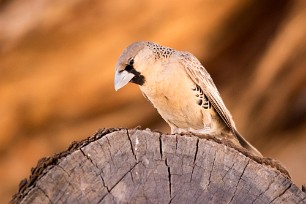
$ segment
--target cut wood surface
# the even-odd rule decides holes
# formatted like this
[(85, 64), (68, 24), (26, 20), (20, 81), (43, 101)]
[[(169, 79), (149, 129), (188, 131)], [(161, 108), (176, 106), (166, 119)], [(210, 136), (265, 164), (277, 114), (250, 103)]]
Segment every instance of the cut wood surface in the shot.
[(29, 179), (21, 182), (19, 192), (13, 196), (11, 203), (306, 203), (306, 194), (291, 182), (290, 178), (285, 169), (276, 162), (270, 159), (254, 157), (242, 149), (236, 148), (226, 142), (215, 140), (211, 137), (201, 138), (190, 135), (168, 135), (148, 130), (131, 129), (103, 129), (88, 139), (73, 143), (68, 150), (54, 156), (40, 160), (36, 168), (32, 169), (32, 174)]

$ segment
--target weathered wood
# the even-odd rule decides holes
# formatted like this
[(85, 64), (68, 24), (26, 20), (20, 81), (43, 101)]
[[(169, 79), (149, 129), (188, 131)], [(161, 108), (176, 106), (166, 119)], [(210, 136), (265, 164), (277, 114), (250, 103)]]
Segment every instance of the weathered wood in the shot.
[(41, 160), (36, 168), (32, 169), (32, 174), (29, 180), (21, 182), (19, 191), (12, 199), (11, 203), (306, 203), (306, 194), (299, 189), (293, 184), (283, 168), (272, 160), (257, 158), (238, 148), (233, 148), (221, 141), (215, 141), (209, 137), (201, 139), (195, 136), (181, 135), (166, 135), (148, 130), (106, 129), (98, 132), (93, 136), (83, 141), (73, 144), (68, 150), (53, 157)]

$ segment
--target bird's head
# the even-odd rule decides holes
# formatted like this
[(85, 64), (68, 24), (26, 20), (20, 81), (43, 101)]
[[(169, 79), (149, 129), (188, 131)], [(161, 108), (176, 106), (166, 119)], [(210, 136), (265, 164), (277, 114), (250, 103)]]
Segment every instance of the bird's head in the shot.
[(142, 86), (145, 82), (145, 75), (148, 65), (152, 65), (155, 60), (152, 54), (152, 50), (147, 46), (148, 42), (143, 41), (141, 42), (136, 42), (127, 47), (122, 53), (117, 62), (116, 67), (115, 75), (115, 79), (114, 83), (116, 91), (125, 86), (129, 82), (131, 82)]

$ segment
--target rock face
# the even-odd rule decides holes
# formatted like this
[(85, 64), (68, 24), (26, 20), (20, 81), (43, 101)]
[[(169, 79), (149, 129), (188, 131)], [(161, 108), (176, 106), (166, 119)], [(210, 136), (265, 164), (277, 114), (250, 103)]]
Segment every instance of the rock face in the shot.
[(110, 3), (106, 1), (58, 0), (41, 1), (37, 0), (0, 1), (0, 148), (1, 152), (0, 163), (0, 197), (8, 201), (12, 193), (16, 191), (18, 181), (27, 175), (30, 167), (35, 165), (39, 158), (60, 151), (74, 140), (79, 140), (84, 136), (102, 127), (133, 127), (140, 125), (167, 132), (168, 128), (155, 111), (142, 97), (136, 86), (131, 85), (116, 94), (113, 88), (114, 65), (123, 48), (132, 42), (142, 40), (153, 41), (182, 50), (190, 51), (200, 59), (212, 76), (241, 133), (264, 154), (277, 159), (286, 165), (294, 181), (299, 185), (306, 181), (305, 173), (306, 165), (304, 161), (306, 139), (305, 134), (306, 122), (306, 68), (306, 28), (305, 24), (306, 6), (304, 1), (290, 1), (280, 0), (247, 2), (242, 0), (217, 2), (205, 1), (180, 2), (176, 1), (146, 1), (141, 4), (119, 0)]
[[(103, 129), (91, 137), (78, 143), (74, 143), (68, 150), (52, 157), (43, 159), (33, 171), (30, 179), (22, 184), (19, 192), (10, 203), (137, 203), (230, 203), (303, 203), (306, 199), (306, 194), (296, 187), (290, 180), (285, 170), (276, 163), (272, 169), (273, 162), (265, 158), (260, 158), (250, 155), (242, 149), (235, 149), (212, 139), (200, 139), (194, 136), (174, 135), (166, 135), (148, 130)], [(268, 160), (270, 167), (263, 163)]]

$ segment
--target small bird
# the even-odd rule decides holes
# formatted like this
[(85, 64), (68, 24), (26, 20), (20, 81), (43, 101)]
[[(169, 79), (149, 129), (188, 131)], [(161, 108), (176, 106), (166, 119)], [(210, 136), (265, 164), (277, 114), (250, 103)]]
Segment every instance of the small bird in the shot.
[(136, 42), (128, 46), (122, 53), (117, 62), (114, 82), (116, 91), (123, 87), (129, 82), (138, 84), (143, 95), (154, 106), (165, 121), (169, 124), (172, 134), (179, 133), (186, 133), (190, 132), (199, 135), (209, 134), (216, 136), (220, 135), (247, 149), (257, 156), (262, 156), (260, 152), (242, 137), (237, 130), (231, 115), (224, 103), (210, 75), (195, 56), (188, 52), (180, 51), (151, 42), (147, 41)]

